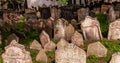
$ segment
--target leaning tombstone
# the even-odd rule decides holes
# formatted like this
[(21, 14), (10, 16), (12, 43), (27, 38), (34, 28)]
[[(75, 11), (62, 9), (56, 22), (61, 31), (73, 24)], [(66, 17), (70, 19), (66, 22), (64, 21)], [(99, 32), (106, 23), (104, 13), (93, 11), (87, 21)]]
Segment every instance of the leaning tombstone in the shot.
[(17, 40), (15, 41), (19, 42), (19, 37), (15, 36), (17, 35), (13, 33), (14, 34), (12, 34), (7, 37), (7, 41), (8, 45), (10, 41), (11, 42), (13, 40)]
[(33, 40), (33, 41), (30, 46), (30, 49), (41, 50), (42, 49), (41, 45), (37, 40)]
[(81, 22), (81, 27), (83, 34), (83, 35), (86, 41), (87, 40), (98, 40), (102, 39), (102, 36), (99, 23), (97, 19), (95, 18), (93, 18), (89, 16), (88, 15), (82, 23)]
[(120, 63), (120, 52), (117, 52), (113, 54), (111, 59), (109, 63)]
[(36, 61), (40, 61), (45, 62), (47, 63), (48, 59), (48, 58), (44, 50), (42, 50), (44, 49), (40, 50), (36, 57)]
[(49, 44), (50, 40), (50, 39), (48, 34), (44, 31), (42, 31), (42, 33), (40, 35), (40, 40), (43, 48), (48, 42)]
[(119, 29), (120, 25), (120, 19), (116, 20), (114, 22), (110, 23), (109, 28), (108, 36), (108, 40), (116, 40), (120, 39), (120, 27)]
[(80, 48), (73, 44), (67, 44), (69, 45), (65, 46), (65, 48), (63, 48), (56, 50), (55, 55), (55, 63), (86, 63), (86, 52)]
[(64, 19), (58, 19), (55, 24), (54, 27), (54, 39), (56, 40), (60, 40), (61, 38), (65, 38), (65, 29), (66, 25), (65, 24)]
[(52, 41), (48, 42), (44, 47), (44, 50), (47, 51), (54, 51), (56, 47), (56, 44)]
[(20, 44), (14, 40), (9, 44), (9, 45), (5, 47), (5, 53), (2, 54), (3, 63), (33, 63), (29, 52), (25, 50), (25, 46), (24, 46)]
[(104, 48), (106, 47), (99, 42), (94, 42), (96, 43), (89, 44), (87, 50), (87, 56), (92, 55), (96, 55), (98, 57), (103, 57), (107, 56), (107, 48)]
[(65, 30), (66, 40), (70, 41), (71, 38), (75, 31), (75, 28), (70, 24), (67, 26), (66, 26)]
[(76, 30), (71, 38), (71, 42), (76, 45), (79, 46), (83, 45), (84, 43), (83, 42), (83, 38), (81, 34), (78, 32)]
[(85, 19), (85, 17), (89, 15), (88, 9), (84, 8), (82, 8), (77, 11), (78, 15), (78, 20), (81, 21)]
[(69, 44), (65, 39), (60, 39), (60, 40), (57, 44), (57, 49), (59, 49), (63, 48)]
[(109, 18), (110, 22), (117, 20), (116, 19), (116, 15), (114, 9), (114, 7), (112, 5), (109, 10)]

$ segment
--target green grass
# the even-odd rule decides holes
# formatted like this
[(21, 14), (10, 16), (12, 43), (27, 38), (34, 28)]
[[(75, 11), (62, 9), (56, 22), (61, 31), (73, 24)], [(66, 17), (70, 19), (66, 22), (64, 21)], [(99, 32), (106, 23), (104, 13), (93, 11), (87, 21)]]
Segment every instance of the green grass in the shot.
[(120, 52), (120, 41), (114, 41), (102, 40), (101, 42), (109, 51), (116, 52)]
[(98, 61), (98, 57), (95, 55), (90, 55), (87, 59), (87, 63), (97, 63)]
[(1, 57), (0, 59), (0, 63), (3, 63), (3, 61)]
[(107, 14), (96, 14), (96, 16), (100, 24), (100, 28), (102, 33), (104, 37), (108, 37), (107, 36), (109, 25), (109, 23), (107, 18)]

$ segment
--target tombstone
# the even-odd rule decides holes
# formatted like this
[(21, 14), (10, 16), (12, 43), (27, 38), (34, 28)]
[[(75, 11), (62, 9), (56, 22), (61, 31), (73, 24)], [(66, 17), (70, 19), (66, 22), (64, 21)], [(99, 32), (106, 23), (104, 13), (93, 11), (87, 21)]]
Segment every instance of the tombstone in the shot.
[(78, 16), (78, 20), (81, 21), (85, 19), (85, 17), (89, 15), (88, 9), (86, 8), (82, 8), (77, 11)]
[(6, 13), (3, 13), (3, 21), (6, 23), (10, 22), (10, 19), (8, 17), (8, 13), (4, 12)]
[(36, 61), (42, 61), (47, 63), (48, 59), (48, 58), (44, 50), (42, 50), (44, 49), (40, 50), (36, 57)]
[(53, 42), (52, 41), (48, 42), (44, 47), (44, 50), (47, 51), (54, 51), (56, 47), (56, 44)]
[(51, 42), (50, 41), (50, 39), (48, 34), (44, 31), (42, 31), (40, 35), (40, 40), (43, 48), (47, 43)]
[(76, 27), (77, 23), (78, 22), (74, 19), (71, 20), (71, 25), (74, 27)]
[(57, 15), (58, 11), (58, 9), (54, 7), (52, 8), (51, 9), (51, 17), (54, 19), (58, 19)]
[(51, 37), (49, 38), (53, 38), (54, 30), (54, 23), (55, 19), (51, 17), (48, 19), (47, 18), (47, 22), (45, 24), (45, 28), (44, 29), (46, 33)]
[(87, 40), (98, 40), (102, 39), (102, 36), (99, 23), (96, 18), (93, 18), (89, 16), (88, 15), (82, 23), (81, 22), (81, 27), (83, 34), (83, 35), (86, 41)]
[(41, 45), (37, 40), (33, 40), (33, 41), (30, 46), (30, 49), (41, 50), (42, 49)]
[(61, 49), (68, 45), (69, 43), (64, 39), (60, 39), (60, 40), (57, 44), (57, 49)]
[(14, 40), (9, 44), (11, 45), (6, 46), (5, 49), (5, 53), (2, 54), (3, 63), (33, 63), (29, 52), (25, 50), (25, 47)]
[(113, 6), (111, 6), (109, 10), (109, 19), (111, 23), (113, 21), (116, 20), (116, 16)]
[(66, 21), (63, 19), (58, 19), (55, 24), (54, 27), (54, 39), (56, 40), (60, 40), (61, 38), (65, 38), (65, 33)]
[(70, 41), (71, 38), (75, 31), (74, 27), (70, 24), (67, 26), (66, 26), (65, 30), (66, 40)]
[(113, 54), (111, 59), (109, 63), (120, 63), (120, 52), (117, 52)]
[(41, 18), (41, 14), (38, 10), (36, 13), (37, 18)]
[(56, 50), (55, 55), (55, 63), (86, 63), (86, 52), (80, 48), (73, 44), (67, 44), (69, 45), (65, 46), (65, 48), (63, 48)]
[(9, 42), (13, 41), (11, 40), (16, 40), (16, 42), (19, 42), (19, 37), (15, 36), (17, 35), (13, 33), (14, 34), (9, 35), (7, 38), (7, 44), (9, 44)]
[(103, 45), (99, 42), (94, 42), (96, 43), (92, 43), (88, 45), (87, 52), (87, 56), (91, 55), (95, 55), (99, 57), (105, 57), (107, 54), (107, 49), (103, 46), (105, 45)]
[(33, 12), (29, 13), (27, 13), (26, 16), (27, 21), (32, 22), (33, 22), (37, 21), (37, 17), (35, 13)]
[(109, 9), (109, 6), (107, 5), (102, 5), (101, 8), (101, 13), (106, 14)]
[(109, 28), (108, 36), (108, 40), (116, 40), (120, 39), (120, 34), (119, 30), (120, 32), (119, 26), (120, 28), (120, 19), (116, 20), (114, 22), (110, 23)]
[(71, 38), (71, 42), (76, 45), (79, 46), (83, 45), (84, 43), (83, 42), (83, 38), (81, 34), (79, 32), (75, 31)]

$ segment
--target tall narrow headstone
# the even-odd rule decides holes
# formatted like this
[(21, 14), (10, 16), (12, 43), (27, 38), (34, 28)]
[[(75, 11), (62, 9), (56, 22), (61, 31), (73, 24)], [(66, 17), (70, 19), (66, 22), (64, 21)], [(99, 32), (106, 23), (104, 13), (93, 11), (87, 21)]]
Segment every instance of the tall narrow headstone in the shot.
[(40, 35), (40, 40), (43, 48), (49, 41), (50, 43), (50, 39), (48, 34), (44, 31), (42, 31), (42, 33)]
[(71, 38), (71, 42), (76, 45), (79, 46), (80, 46), (84, 44), (83, 42), (83, 38), (81, 34), (79, 32), (75, 31), (75, 32)]
[(87, 40), (98, 40), (102, 39), (102, 36), (99, 23), (96, 18), (93, 18), (89, 16), (88, 15), (82, 23), (81, 22), (81, 27), (83, 34), (83, 35), (86, 41)]
[(70, 24), (67, 26), (66, 26), (65, 30), (66, 40), (68, 40), (69, 41), (74, 33), (75, 31), (74, 27)]

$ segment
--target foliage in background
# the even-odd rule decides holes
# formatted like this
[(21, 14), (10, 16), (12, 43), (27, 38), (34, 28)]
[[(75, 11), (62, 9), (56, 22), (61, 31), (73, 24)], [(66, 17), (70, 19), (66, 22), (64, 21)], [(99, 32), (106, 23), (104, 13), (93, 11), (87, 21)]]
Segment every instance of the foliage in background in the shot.
[(108, 32), (109, 24), (107, 17), (107, 14), (96, 14), (96, 16), (100, 24), (101, 31), (104, 37), (107, 37)]
[(62, 4), (68, 4), (68, 0), (60, 0), (58, 1)]

